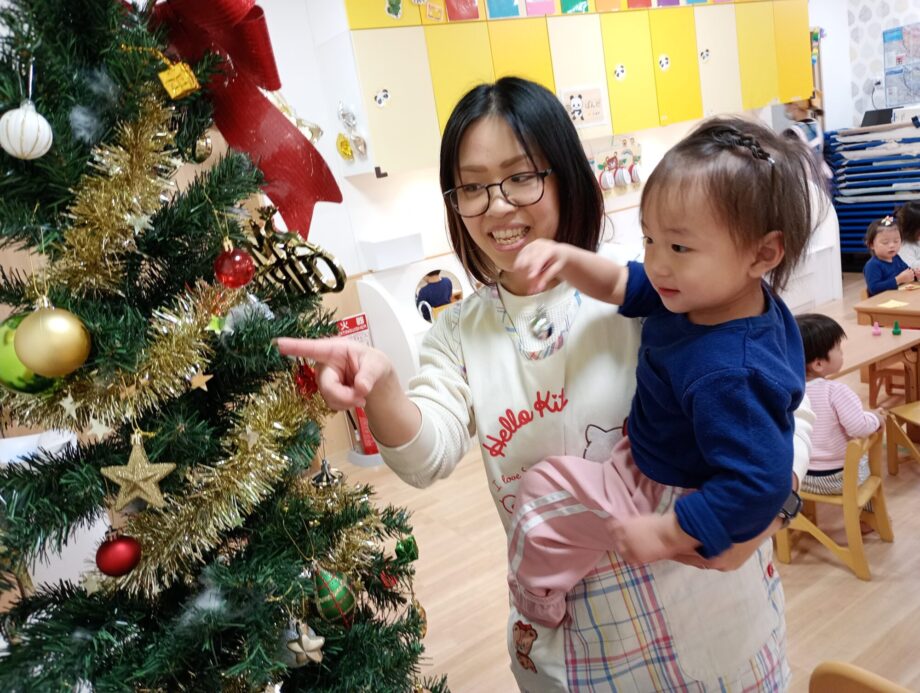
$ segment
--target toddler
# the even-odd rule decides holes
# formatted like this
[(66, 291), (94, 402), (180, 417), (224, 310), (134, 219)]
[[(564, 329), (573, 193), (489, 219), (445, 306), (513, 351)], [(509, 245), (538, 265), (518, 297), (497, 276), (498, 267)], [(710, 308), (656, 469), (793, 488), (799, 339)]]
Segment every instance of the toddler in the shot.
[[(593, 568), (603, 552), (613, 550), (629, 562), (650, 562), (696, 551), (710, 558), (732, 545), (759, 536), (784, 510), (787, 517), (797, 511), (798, 498), (791, 492), (793, 449), (793, 412), (804, 397), (805, 371), (800, 334), (792, 316), (777, 294), (804, 253), (814, 224), (809, 200), (814, 177), (812, 156), (800, 143), (780, 137), (765, 127), (737, 117), (708, 121), (668, 152), (650, 177), (641, 196), (640, 210), (646, 248), (644, 264), (631, 261), (625, 268), (595, 253), (549, 240), (534, 240), (520, 252), (514, 268), (526, 270), (538, 292), (560, 278), (591, 297), (619, 305), (621, 315), (644, 318), (635, 393), (624, 437), (602, 465), (575, 457), (550, 457), (525, 473), (515, 504), (509, 547), (509, 582), (518, 611), (544, 626), (558, 625), (565, 616), (564, 594)], [(681, 494), (670, 512), (656, 515), (656, 508), (670, 503), (662, 485), (697, 490)]]
[(902, 244), (899, 254), (906, 264), (916, 271), (920, 269), (920, 201), (910, 201), (896, 210), (895, 217), (901, 236)]
[(865, 242), (872, 255), (864, 267), (863, 271), (869, 297), (884, 291), (896, 289), (900, 285), (915, 281), (915, 273), (898, 254), (901, 247), (901, 234), (895, 219), (890, 215), (871, 223), (867, 231)]
[[(812, 450), (808, 472), (802, 482), (802, 489), (816, 494), (833, 495), (841, 493), (846, 448), (850, 439), (868, 436), (879, 428), (884, 420), (884, 410), (880, 409), (875, 412), (864, 411), (858, 395), (844, 383), (826, 378), (838, 372), (842, 365), (841, 343), (846, 336), (842, 327), (830, 317), (818, 314), (805, 314), (796, 317), (803, 341), (806, 366), (806, 391), (816, 418), (812, 434)], [(861, 484), (869, 475), (868, 461), (864, 458), (860, 463), (858, 477)]]

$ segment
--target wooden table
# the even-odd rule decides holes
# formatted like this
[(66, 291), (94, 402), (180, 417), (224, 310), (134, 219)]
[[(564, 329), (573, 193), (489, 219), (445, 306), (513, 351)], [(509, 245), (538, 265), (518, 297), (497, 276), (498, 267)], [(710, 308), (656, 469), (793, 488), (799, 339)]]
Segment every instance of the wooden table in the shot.
[[(893, 335), (890, 329), (883, 329), (880, 335), (875, 336), (871, 334), (872, 326), (859, 324), (851, 320), (847, 320), (840, 323), (847, 335), (841, 346), (843, 354), (843, 367), (831, 379), (859, 370), (863, 370), (867, 382), (873, 369), (899, 362), (904, 363), (905, 383), (905, 402), (920, 400), (920, 330), (908, 330), (899, 335)], [(919, 294), (915, 291), (902, 293)]]
[[(871, 325), (876, 321), (881, 326), (892, 327), (896, 320), (901, 328), (911, 328), (920, 329), (920, 289), (916, 290), (889, 290), (863, 300), (854, 305), (858, 323), (862, 325)], [(905, 304), (900, 306), (881, 306), (890, 301), (894, 301)]]

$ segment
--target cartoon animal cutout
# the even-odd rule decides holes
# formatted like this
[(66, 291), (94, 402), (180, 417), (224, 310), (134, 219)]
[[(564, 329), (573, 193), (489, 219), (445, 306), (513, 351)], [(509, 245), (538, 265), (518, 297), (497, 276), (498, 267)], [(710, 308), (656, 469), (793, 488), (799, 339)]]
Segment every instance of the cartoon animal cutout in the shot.
[(609, 190), (615, 187), (615, 177), (618, 166), (618, 153), (615, 152), (613, 156), (605, 157), (605, 162), (603, 171), (599, 174), (599, 181), (600, 187), (604, 190)]
[(573, 121), (578, 120), (584, 121), (583, 100), (581, 93), (577, 95), (573, 94), (569, 96), (569, 110), (570, 116)]
[(627, 424), (625, 419), (622, 426), (610, 429), (605, 429), (590, 423), (585, 430), (586, 446), (582, 456), (586, 459), (596, 462), (604, 462), (609, 458), (615, 445), (626, 435)]
[(538, 634), (533, 626), (522, 621), (518, 620), (513, 627), (513, 638), (518, 662), (523, 669), (537, 673), (537, 668), (529, 655), (534, 642), (537, 638)]

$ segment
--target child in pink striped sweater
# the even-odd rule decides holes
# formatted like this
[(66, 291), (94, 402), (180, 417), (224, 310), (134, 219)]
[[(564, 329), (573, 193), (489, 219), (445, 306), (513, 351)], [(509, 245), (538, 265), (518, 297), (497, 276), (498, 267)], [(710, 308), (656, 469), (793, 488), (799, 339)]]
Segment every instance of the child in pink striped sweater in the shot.
[[(838, 372), (842, 366), (841, 342), (846, 336), (842, 327), (832, 318), (819, 314), (803, 314), (796, 317), (804, 345), (806, 368), (806, 392), (816, 417), (812, 435), (812, 449), (808, 471), (802, 482), (801, 490), (824, 495), (841, 494), (845, 453), (849, 440), (870, 435), (882, 425), (885, 414), (883, 409), (865, 411), (857, 394), (843, 382), (825, 379)], [(860, 462), (858, 477), (861, 484), (869, 475), (867, 459)]]

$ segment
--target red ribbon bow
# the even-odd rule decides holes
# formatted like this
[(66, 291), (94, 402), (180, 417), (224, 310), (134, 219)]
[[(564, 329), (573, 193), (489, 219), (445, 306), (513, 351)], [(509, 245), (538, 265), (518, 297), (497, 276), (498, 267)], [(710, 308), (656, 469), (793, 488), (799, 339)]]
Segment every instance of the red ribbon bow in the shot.
[(214, 108), (214, 121), (231, 147), (247, 153), (264, 174), (266, 182), (263, 189), (278, 209), (288, 228), (307, 239), (315, 203), (319, 201), (342, 202), (342, 196), (331, 172), (322, 157), (309, 141), (260, 91), (259, 87), (273, 92), (281, 87), (263, 11), (253, 0), (167, 0), (154, 6), (153, 22), (167, 25), (172, 44), (184, 61), (196, 63), (208, 49), (225, 57), (223, 69), (207, 85)]

